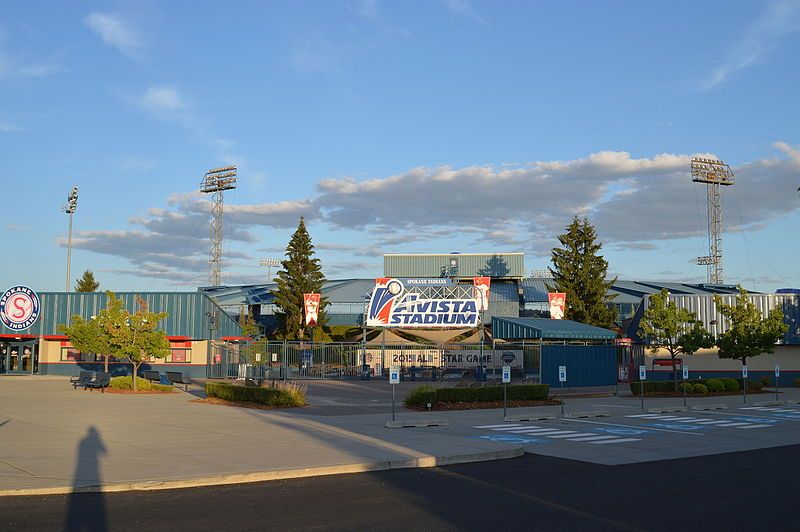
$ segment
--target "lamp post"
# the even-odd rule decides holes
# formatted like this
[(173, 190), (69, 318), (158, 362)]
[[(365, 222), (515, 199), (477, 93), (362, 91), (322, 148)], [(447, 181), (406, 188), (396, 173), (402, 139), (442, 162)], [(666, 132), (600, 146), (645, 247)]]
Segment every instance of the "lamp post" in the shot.
[(262, 258), (259, 262), (259, 267), (267, 267), (268, 269), (267, 283), (270, 283), (272, 278), (271, 271), (272, 267), (279, 267), (281, 263), (280, 259), (272, 258)]
[(78, 191), (78, 186), (73, 186), (67, 199), (67, 203), (62, 208), (63, 211), (69, 215), (68, 236), (68, 242), (65, 291), (70, 292), (70, 281), (71, 273), (70, 275), (71, 263), (71, 242), (72, 238), (73, 216), (77, 209)]

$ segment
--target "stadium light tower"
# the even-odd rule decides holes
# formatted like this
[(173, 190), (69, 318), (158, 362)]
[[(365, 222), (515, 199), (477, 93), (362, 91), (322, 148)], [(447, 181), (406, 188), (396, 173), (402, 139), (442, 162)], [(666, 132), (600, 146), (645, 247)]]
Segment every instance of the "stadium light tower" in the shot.
[(281, 264), (281, 260), (274, 258), (262, 258), (259, 262), (259, 266), (263, 267), (267, 267), (268, 269), (267, 283), (270, 283), (272, 278), (271, 273), (272, 267), (279, 267)]
[(734, 184), (733, 179), (734, 175), (729, 165), (720, 160), (701, 158), (692, 158), (691, 163), (692, 182), (703, 183), (707, 185), (708, 233), (709, 255), (697, 258), (698, 265), (707, 265), (707, 279), (710, 284), (723, 284), (722, 263), (722, 209), (720, 199), (720, 186), (729, 186)]
[(237, 166), (227, 166), (209, 170), (201, 183), (201, 193), (212, 194), (212, 217), (210, 229), (211, 242), (209, 282), (211, 286), (221, 286), (221, 263), (223, 228), (223, 191), (236, 188)]
[(67, 256), (66, 275), (66, 280), (65, 291), (70, 292), (71, 262), (71, 242), (72, 238), (73, 216), (77, 209), (78, 191), (78, 186), (73, 186), (68, 196), (66, 204), (62, 207), (62, 211), (69, 215)]

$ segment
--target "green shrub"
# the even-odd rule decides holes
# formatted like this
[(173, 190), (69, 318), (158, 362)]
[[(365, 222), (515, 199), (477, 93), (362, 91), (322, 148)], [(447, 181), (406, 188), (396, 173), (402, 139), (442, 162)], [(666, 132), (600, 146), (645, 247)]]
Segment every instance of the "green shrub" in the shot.
[[(154, 384), (142, 377), (137, 377), (137, 385), (138, 391), (161, 391), (170, 392), (174, 390), (172, 386)], [(111, 379), (109, 386), (110, 388), (122, 390), (133, 390), (133, 380), (131, 376), (118, 376)]]
[(694, 391), (694, 386), (691, 384), (687, 382), (688, 383), (680, 383), (679, 386), (679, 391), (683, 392), (685, 388), (685, 393), (693, 393)]
[(721, 380), (725, 388), (725, 391), (732, 392), (738, 391), (740, 387), (738, 382), (733, 378), (723, 378), (719, 380)]
[(800, 378), (796, 378), (792, 380), (794, 381), (793, 382), (794, 386), (800, 388)]
[(748, 380), (748, 390), (755, 392), (759, 392), (763, 389), (763, 385), (761, 382)]
[[(499, 401), (503, 399), (503, 387), (498, 386), (494, 387), (474, 388), (436, 388), (436, 402), (470, 402)], [(542, 400), (547, 399), (549, 392), (549, 385), (545, 384), (538, 384), (534, 385), (513, 385), (507, 387), (507, 398), (510, 400)]]
[(771, 377), (766, 376), (762, 376), (760, 380), (760, 383), (762, 384), (762, 388), (764, 386), (770, 386), (773, 384), (773, 380), (769, 378)]
[(407, 407), (426, 407), (428, 403), (432, 404), (436, 402), (436, 388), (426, 385), (421, 385), (410, 390), (404, 399), (404, 405)]
[(305, 388), (299, 383), (286, 382), (269, 388), (261, 388), (238, 386), (225, 383), (206, 383), (206, 396), (236, 402), (250, 402), (279, 407), (297, 407), (305, 405)]
[(704, 394), (708, 393), (708, 387), (704, 384), (699, 384), (699, 383), (694, 385), (694, 393), (697, 394)]
[(718, 392), (725, 392), (725, 385), (720, 379), (712, 378), (707, 380), (705, 384), (709, 392), (717, 393)]

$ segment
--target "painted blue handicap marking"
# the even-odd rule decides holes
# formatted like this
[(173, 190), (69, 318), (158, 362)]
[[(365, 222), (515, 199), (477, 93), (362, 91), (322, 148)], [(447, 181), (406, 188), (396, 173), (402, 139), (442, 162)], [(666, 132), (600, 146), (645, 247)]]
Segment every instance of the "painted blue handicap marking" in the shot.
[(645, 425), (647, 426), (677, 430), (690, 431), (699, 430), (703, 427), (697, 425), (693, 425), (680, 423), (653, 423)]
[(482, 436), (474, 436), (472, 437), (498, 442), (508, 443), (523, 444), (533, 444), (550, 443), (544, 440), (541, 440), (508, 435), (484, 435)]
[(647, 430), (642, 429), (622, 428), (596, 428), (596, 427), (591, 430), (597, 432), (602, 432), (617, 435), (637, 435), (644, 434), (652, 432)]

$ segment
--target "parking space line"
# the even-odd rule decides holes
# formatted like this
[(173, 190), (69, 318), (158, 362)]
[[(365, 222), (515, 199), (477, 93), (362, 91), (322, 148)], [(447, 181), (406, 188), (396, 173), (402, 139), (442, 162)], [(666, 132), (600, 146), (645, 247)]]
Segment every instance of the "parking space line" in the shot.
[(638, 414), (636, 415), (627, 415), (624, 417), (635, 418), (651, 418), (660, 416), (660, 414)]
[(626, 442), (641, 441), (640, 439), (634, 438), (624, 438), (620, 439), (613, 440), (595, 441), (591, 441), (587, 443), (598, 444), (614, 444)]
[(503, 427), (519, 427), (523, 425), (519, 424), (509, 424), (505, 423), (503, 424), (493, 425), (489, 425), (475, 426), (472, 428), (481, 429), (493, 429)]
[(530, 434), (534, 435), (544, 435), (550, 433), (560, 432), (560, 429), (534, 428), (532, 427), (531, 429), (527, 429), (518, 433)]
[(678, 421), (676, 422), (683, 423), (696, 423), (704, 421), (710, 421), (713, 419), (709, 418), (690, 418), (692, 419), (682, 421)]
[[(550, 429), (541, 429), (540, 427), (532, 426), (528, 426), (526, 427), (522, 427), (512, 430), (506, 432), (513, 433), (526, 432), (532, 430), (530, 429), (547, 430), (552, 430)], [(491, 429), (494, 430), (500, 430), (498, 429)]]
[(725, 427), (739, 427), (751, 425), (750, 423), (742, 422), (727, 422), (729, 423), (720, 424), (716, 426)]
[(545, 433), (538, 433), (535, 435), (539, 435), (549, 437), (553, 436), (558, 434), (563, 435), (563, 434), (572, 435), (576, 434), (576, 431), (555, 431), (557, 432)]
[(707, 425), (716, 425), (726, 423), (728, 423), (728, 421), (722, 420), (715, 420), (711, 421), (705, 421), (699, 422), (696, 424)]
[[(500, 431), (510, 431), (517, 430), (523, 427), (522, 425), (517, 425), (513, 426), (510, 426), (498, 428), (491, 429), (491, 430)], [(475, 428), (479, 428), (481, 427), (477, 427)]]
[(762, 424), (755, 424), (757, 425), (753, 425), (738, 427), (740, 429), (751, 429), (768, 427), (772, 427), (774, 425)]

